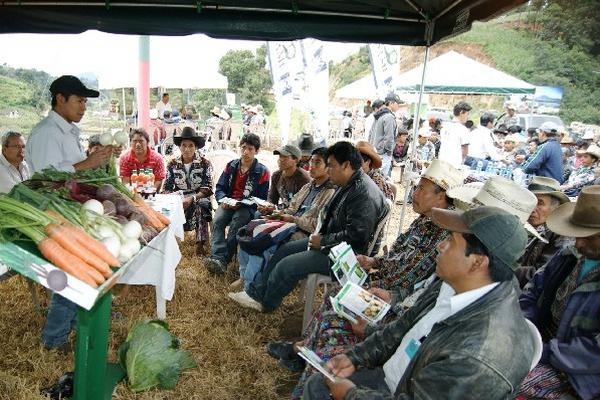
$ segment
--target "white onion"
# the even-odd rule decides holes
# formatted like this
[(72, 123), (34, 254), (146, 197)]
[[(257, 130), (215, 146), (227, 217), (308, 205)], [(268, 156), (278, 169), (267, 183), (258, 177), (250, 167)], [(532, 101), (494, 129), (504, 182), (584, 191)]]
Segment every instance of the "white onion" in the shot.
[(102, 203), (97, 200), (93, 199), (90, 199), (83, 204), (83, 208), (86, 210), (91, 211), (97, 214), (102, 215), (104, 212), (104, 208), (102, 204)]
[(130, 260), (134, 254), (131, 247), (126, 245), (121, 245), (120, 250), (119, 249), (118, 261), (122, 264), (123, 264)]
[(103, 146), (108, 146), (113, 144), (113, 137), (111, 133), (107, 132), (100, 136), (100, 144)]
[(116, 144), (121, 146), (125, 146), (128, 144), (129, 140), (129, 138), (127, 134), (123, 131), (120, 131), (114, 134), (114, 140)]
[(120, 253), (121, 244), (118, 238), (114, 236), (103, 238), (102, 242), (110, 253), (115, 257), (118, 257)]
[(125, 246), (128, 247), (128, 251), (132, 254), (132, 256), (136, 254), (140, 251), (141, 247), (140, 242), (136, 239), (129, 239), (121, 246)]
[(96, 232), (98, 236), (102, 238), (102, 239), (109, 238), (118, 238), (113, 229), (108, 226), (103, 225), (98, 227)]
[(123, 226), (122, 231), (125, 237), (129, 238), (130, 239), (136, 239), (136, 240), (141, 236), (142, 232), (142, 228), (139, 222), (138, 222), (134, 220), (128, 222)]

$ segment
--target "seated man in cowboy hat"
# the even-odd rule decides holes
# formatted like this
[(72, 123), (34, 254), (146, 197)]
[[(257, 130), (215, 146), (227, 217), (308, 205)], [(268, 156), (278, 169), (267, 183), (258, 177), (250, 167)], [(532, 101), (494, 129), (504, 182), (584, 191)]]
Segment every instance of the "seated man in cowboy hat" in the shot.
[(185, 232), (195, 230), (196, 240), (196, 255), (204, 255), (209, 241), (208, 225), (212, 218), (212, 207), (209, 199), (213, 192), (213, 167), (209, 160), (202, 156), (199, 151), (205, 144), (205, 138), (197, 134), (192, 127), (184, 127), (180, 135), (173, 137), (174, 144), (180, 148), (181, 155), (173, 159), (168, 163), (164, 191), (168, 193), (177, 191), (183, 195), (183, 204), (186, 220), (184, 227)]
[(548, 229), (562, 236), (575, 238), (576, 257), (571, 249), (566, 249), (556, 254), (544, 268), (539, 269), (527, 286), (519, 299), (524, 316), (534, 323), (541, 333), (544, 345), (540, 362), (529, 374), (522, 384), (517, 399), (536, 399), (540, 398), (567, 399), (581, 398), (585, 400), (598, 399), (600, 394), (600, 186), (589, 186), (582, 190), (576, 203), (564, 203), (548, 217)]
[[(506, 399), (527, 374), (534, 357), (534, 342), (527, 322), (518, 310), (518, 290), (512, 282), (513, 276), (512, 270), (525, 247), (527, 235), (518, 219), (502, 209), (482, 206), (463, 213), (436, 208), (432, 209), (432, 221), (451, 232), (438, 248), (436, 272), (440, 280), (429, 287), (405, 314), (347, 352), (328, 361), (326, 365), (337, 378), (332, 382), (320, 374), (314, 375), (305, 383), (304, 400), (325, 399), (331, 394), (334, 399), (488, 399)], [(511, 344), (511, 351), (506, 350), (506, 344)]]
[(515, 273), (522, 289), (530, 279), (531, 279), (536, 271), (550, 260), (557, 251), (568, 244), (566, 239), (549, 230), (546, 223), (548, 217), (558, 206), (569, 202), (569, 198), (560, 191), (558, 181), (548, 177), (540, 177), (534, 176), (531, 181), (527, 189), (537, 197), (537, 204), (530, 216), (528, 221), (545, 240), (542, 240), (537, 237), (533, 237), (529, 239), (524, 255), (519, 261), (520, 267), (516, 269)]

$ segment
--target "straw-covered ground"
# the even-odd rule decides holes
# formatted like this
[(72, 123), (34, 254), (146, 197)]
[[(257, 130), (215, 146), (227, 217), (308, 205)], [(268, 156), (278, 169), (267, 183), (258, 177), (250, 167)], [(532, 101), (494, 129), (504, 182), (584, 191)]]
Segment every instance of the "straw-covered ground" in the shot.
[[(264, 350), (267, 341), (283, 338), (294, 339), (299, 337), (303, 304), (299, 303), (297, 292), (289, 296), (282, 308), (271, 314), (262, 314), (239, 307), (228, 299), (229, 283), (236, 279), (233, 267), (226, 276), (212, 276), (204, 269), (201, 259), (195, 256), (191, 241), (181, 243), (183, 258), (177, 269), (175, 296), (167, 306), (167, 320), (173, 333), (180, 338), (183, 348), (191, 351), (198, 364), (198, 368), (183, 372), (175, 391), (154, 390), (136, 394), (131, 393), (123, 382), (118, 386), (112, 399), (287, 399), (299, 375), (284, 371)], [(44, 399), (39, 394), (41, 388), (51, 385), (65, 372), (72, 369), (73, 357), (42, 349), (39, 339), (44, 320), (35, 310), (24, 277), (14, 277), (0, 284), (0, 399), (21, 400)], [(137, 320), (155, 317), (154, 287), (146, 286), (131, 287), (128, 294), (114, 297), (110, 333), (109, 358), (114, 361), (118, 347), (125, 339), (128, 331)], [(395, 206), (388, 232), (388, 244), (392, 243), (398, 231), (400, 206)], [(404, 225), (408, 226), (415, 216), (410, 207)], [(48, 302), (45, 293), (38, 285), (38, 292), (44, 305)]]

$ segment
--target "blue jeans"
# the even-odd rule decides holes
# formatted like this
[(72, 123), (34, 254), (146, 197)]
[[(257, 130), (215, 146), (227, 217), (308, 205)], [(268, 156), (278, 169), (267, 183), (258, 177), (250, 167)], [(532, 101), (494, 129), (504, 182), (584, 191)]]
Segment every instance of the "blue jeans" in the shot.
[(240, 249), (238, 253), (239, 269), (240, 277), (244, 282), (244, 288), (247, 292), (251, 284), (256, 281), (261, 279), (264, 264), (266, 264), (277, 249), (276, 244), (266, 250), (259, 256), (250, 254), (245, 251)]
[(391, 177), (392, 163), (393, 158), (391, 154), (380, 154), (380, 156), (382, 160), (382, 164), (381, 171), (385, 178), (386, 177)]
[[(385, 381), (385, 376), (382, 367), (377, 367), (379, 368), (369, 369), (363, 368), (359, 369), (351, 376), (348, 379), (353, 382), (356, 386), (371, 389), (390, 397), (393, 395), (390, 391)], [(330, 399), (330, 392), (325, 382), (328, 378), (320, 373), (314, 373), (307, 381), (304, 386), (303, 397), (304, 400), (313, 400)]]
[(75, 325), (77, 310), (77, 305), (69, 300), (53, 292), (45, 324), (42, 333), (42, 341), (45, 346), (51, 348), (60, 346), (66, 343), (70, 333)]
[(259, 286), (258, 282), (251, 284), (247, 293), (256, 300), (261, 302), (266, 311), (271, 311), (279, 307), (284, 297), (291, 292), (299, 281), (306, 278), (309, 274), (317, 273), (329, 275), (330, 271), (330, 266), (329, 257), (320, 251), (314, 250), (307, 250), (309, 238), (305, 238), (287, 243), (283, 245), (276, 251), (267, 264), (262, 274)]
[[(236, 251), (237, 243), (236, 235), (239, 229), (246, 225), (252, 218), (254, 214), (254, 210), (247, 207), (242, 207), (236, 210), (226, 209), (220, 206), (216, 211), (213, 223), (213, 234), (211, 244), (211, 257), (224, 263), (225, 265), (229, 263)], [(225, 237), (225, 230), (228, 225), (230, 229)]]

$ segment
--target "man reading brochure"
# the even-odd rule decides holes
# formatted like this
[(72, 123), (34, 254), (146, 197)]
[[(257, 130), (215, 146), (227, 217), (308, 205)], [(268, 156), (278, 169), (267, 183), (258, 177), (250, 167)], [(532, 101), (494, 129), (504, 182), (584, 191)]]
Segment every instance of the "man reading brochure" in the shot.
[(436, 271), (440, 280), (428, 288), (411, 308), (400, 318), (369, 337), (346, 353), (333, 358), (325, 365), (338, 378), (333, 382), (316, 373), (305, 384), (304, 399), (328, 399), (331, 393), (334, 399), (410, 399), (417, 398), (440, 399), (508, 399), (529, 371), (534, 357), (534, 338), (518, 306), (518, 288), (513, 281), (514, 277), (512, 270), (525, 248), (528, 236), (518, 218), (496, 207), (479, 207), (461, 214), (456, 211), (433, 209), (432, 221), (452, 232), (439, 246)]
[[(237, 245), (236, 235), (237, 231), (251, 220), (256, 210), (256, 206), (250, 198), (255, 197), (266, 200), (268, 194), (270, 174), (266, 166), (260, 163), (255, 157), (260, 148), (260, 139), (256, 134), (248, 133), (243, 136), (240, 141), (240, 147), (241, 157), (231, 161), (227, 164), (216, 185), (215, 196), (220, 205), (215, 214), (213, 225), (213, 234), (211, 244), (211, 256), (205, 261), (205, 265), (209, 271), (221, 274), (226, 272), (227, 265), (234, 255)], [(225, 237), (225, 229), (229, 226), (228, 233)]]

